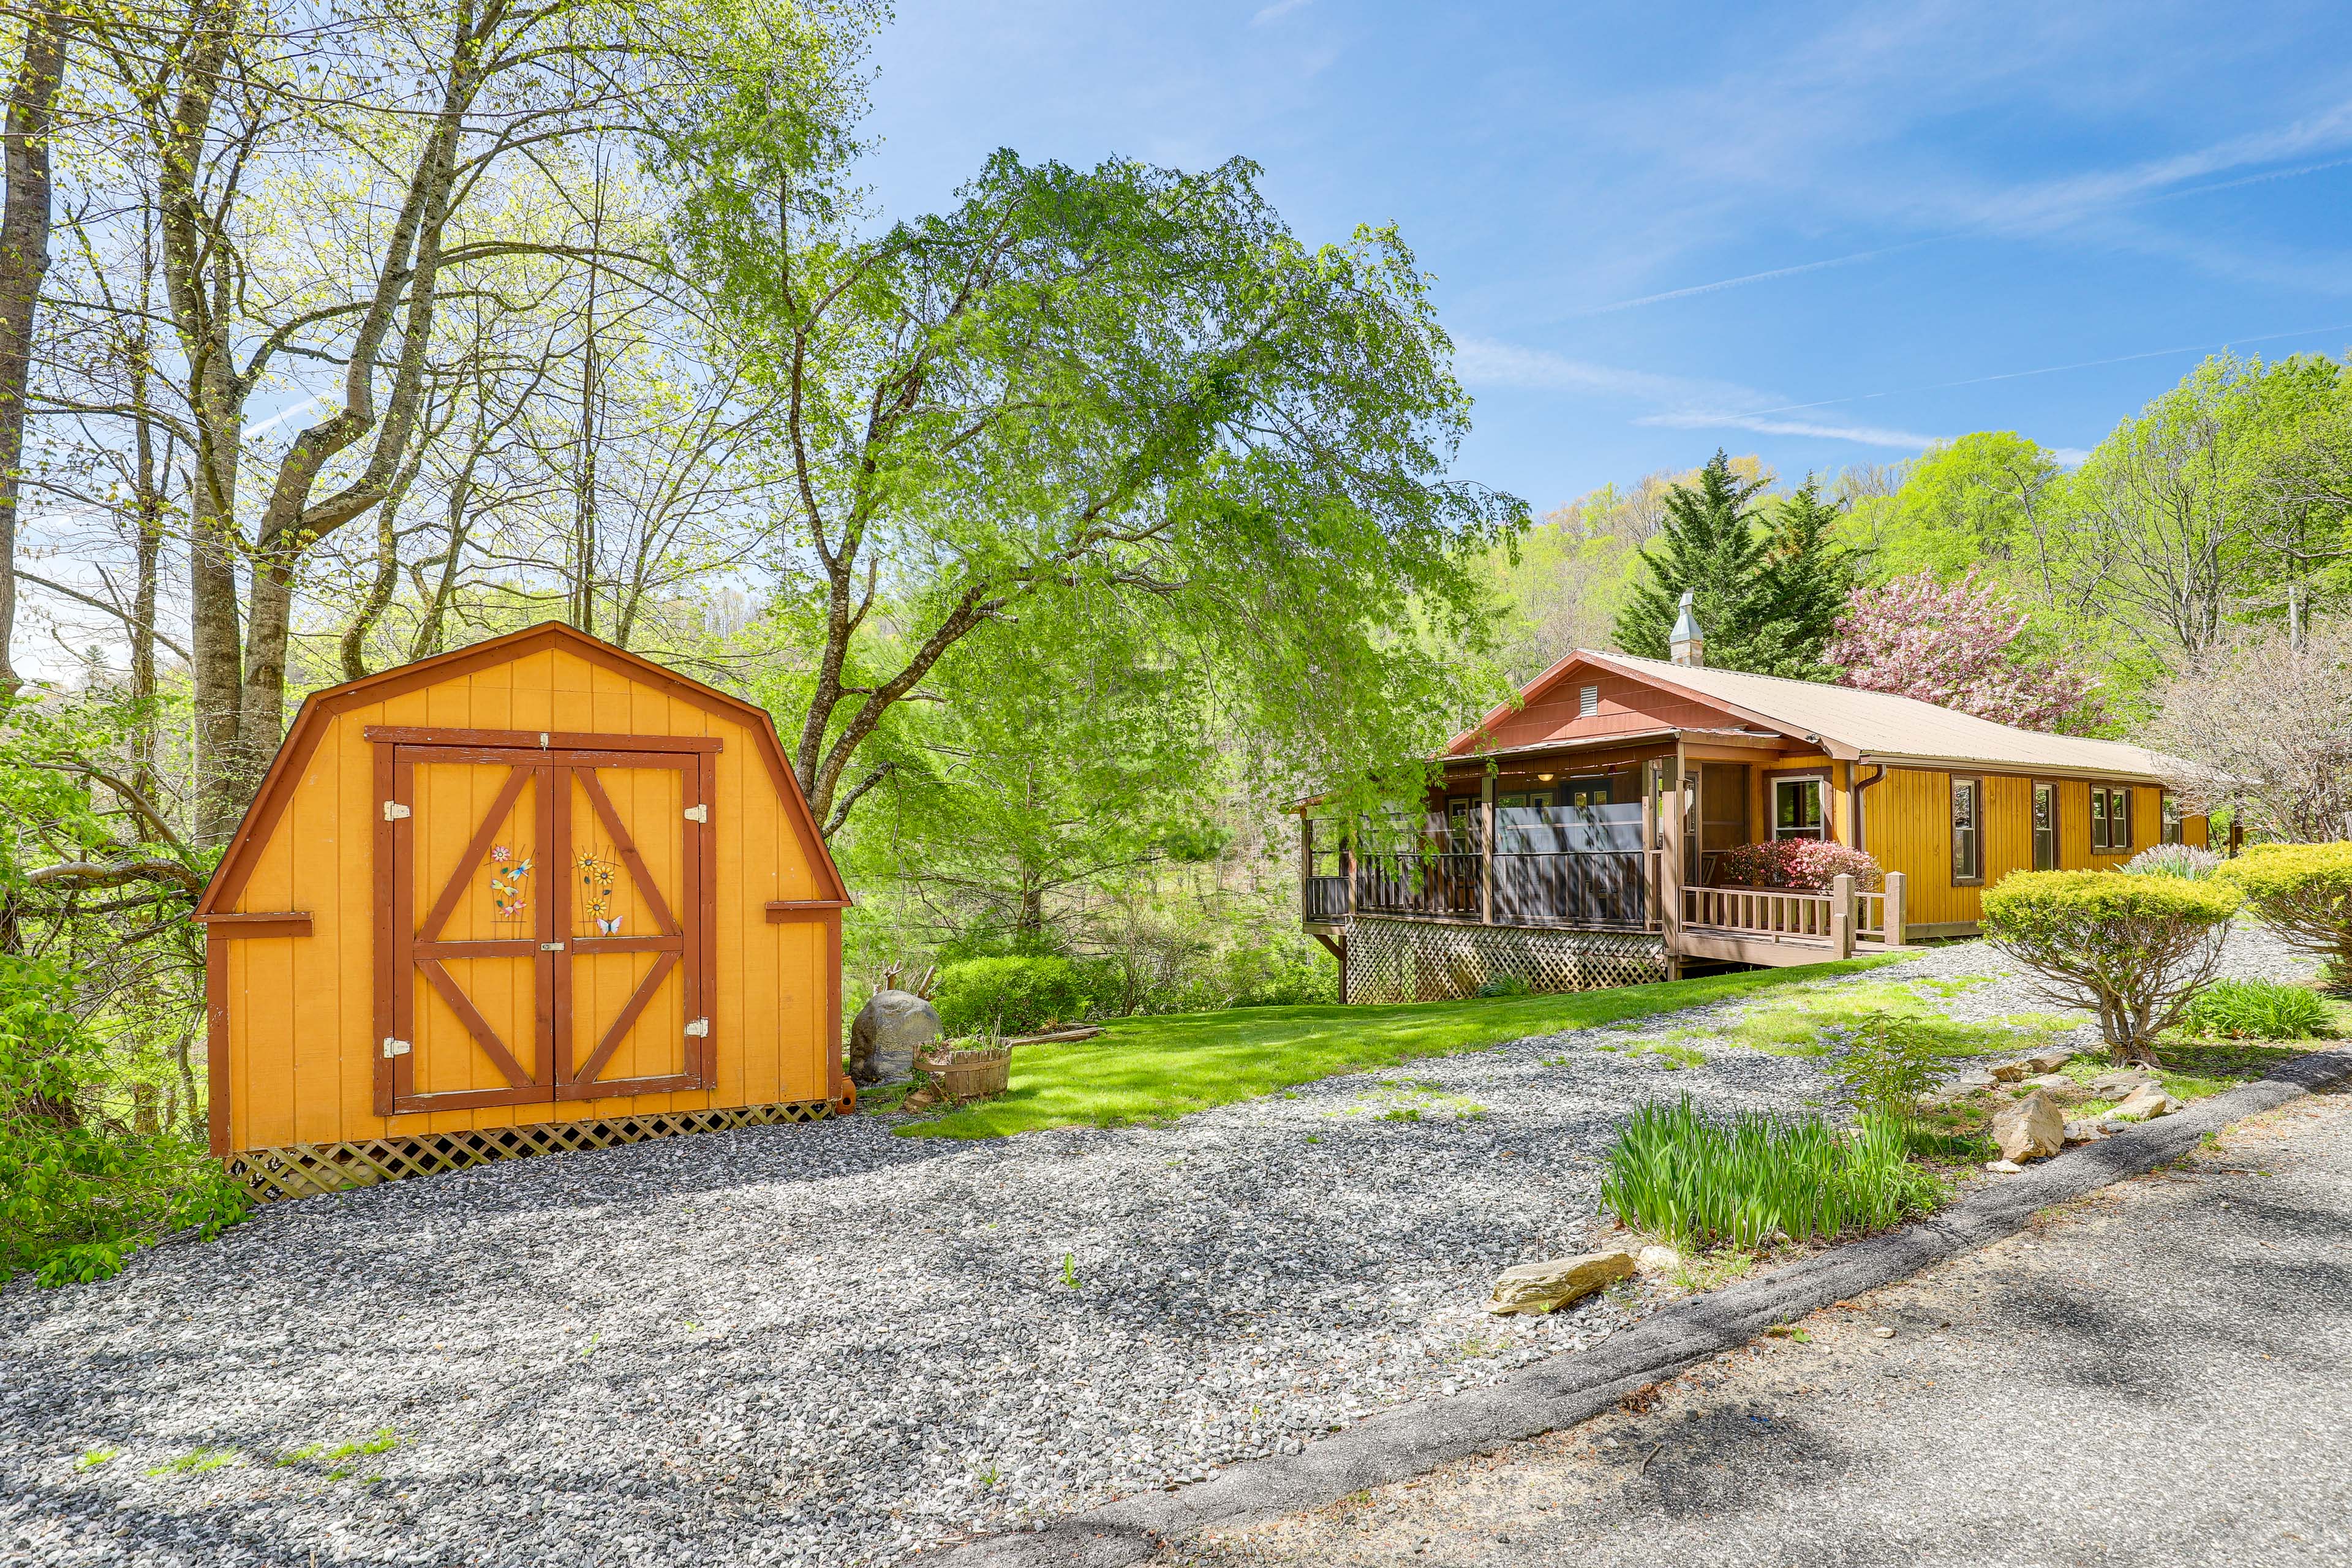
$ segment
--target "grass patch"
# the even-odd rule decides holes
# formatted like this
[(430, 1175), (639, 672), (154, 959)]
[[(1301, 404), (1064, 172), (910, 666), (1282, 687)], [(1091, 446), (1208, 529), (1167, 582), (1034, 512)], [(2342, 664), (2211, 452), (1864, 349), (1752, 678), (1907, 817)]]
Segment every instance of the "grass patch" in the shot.
[(1661, 1239), (1687, 1255), (1716, 1247), (1754, 1250), (1782, 1238), (1800, 1244), (1881, 1229), (1937, 1206), (1949, 1194), (1941, 1180), (1908, 1160), (1906, 1128), (1892, 1120), (1870, 1116), (1850, 1133), (1817, 1117), (1790, 1118), (1748, 1111), (1722, 1120), (1701, 1113), (1685, 1096), (1675, 1104), (1645, 1104), (1625, 1121), (1610, 1152), (1601, 1200), (1621, 1222)]
[(1772, 969), (1580, 993), (1370, 1006), (1311, 1005), (1249, 1008), (1115, 1020), (1091, 1041), (1024, 1046), (1013, 1053), (1007, 1095), (902, 1125), (902, 1135), (983, 1139), (1075, 1123), (1107, 1126), (1168, 1120), (1192, 1111), (1269, 1094), (1341, 1073), (1388, 1068), (1419, 1058), (1456, 1053), (1530, 1036), (1592, 1028), (1697, 1005), (1733, 1000), (1816, 979), (1860, 973), (1895, 959), (1875, 957), (1801, 968)]
[(2181, 1022), (2185, 1031), (2198, 1036), (2235, 1039), (2289, 1040), (2306, 1039), (2333, 1033), (2334, 1013), (2327, 1002), (2307, 987), (2257, 980), (2221, 980), (2210, 985), (2192, 1000)]
[(1866, 984), (1755, 1009), (1722, 1032), (1734, 1043), (1778, 1055), (1819, 1056), (1826, 1049), (1822, 1037), (1824, 1028), (1849, 1027), (1874, 1012), (1892, 1015), (1915, 1022), (1921, 1044), (1937, 1056), (1972, 1056), (1989, 1052), (2034, 1050), (2074, 1026), (2071, 1021), (2050, 1015), (2024, 1014), (1976, 1023), (1962, 1023), (1943, 1016), (1933, 1004), (1990, 982), (1983, 976)]
[(150, 1478), (200, 1473), (228, 1464), (237, 1456), (235, 1448), (205, 1447), (197, 1448), (152, 1468), (145, 1472)]
[(346, 1479), (357, 1471), (359, 1460), (391, 1451), (401, 1442), (393, 1428), (382, 1428), (366, 1439), (337, 1445), (315, 1444), (278, 1456), (274, 1463), (282, 1468), (316, 1462), (327, 1466), (327, 1479), (333, 1480)]

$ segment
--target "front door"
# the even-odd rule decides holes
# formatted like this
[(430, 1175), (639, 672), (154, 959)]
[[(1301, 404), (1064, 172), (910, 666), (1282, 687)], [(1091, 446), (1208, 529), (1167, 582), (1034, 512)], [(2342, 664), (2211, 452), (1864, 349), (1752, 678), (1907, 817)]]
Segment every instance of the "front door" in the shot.
[(704, 829), (709, 814), (702, 757), (691, 752), (557, 750), (408, 742), (379, 744), (378, 774), (385, 794), (378, 835), (377, 1110), (384, 1115), (697, 1089), (709, 1082)]

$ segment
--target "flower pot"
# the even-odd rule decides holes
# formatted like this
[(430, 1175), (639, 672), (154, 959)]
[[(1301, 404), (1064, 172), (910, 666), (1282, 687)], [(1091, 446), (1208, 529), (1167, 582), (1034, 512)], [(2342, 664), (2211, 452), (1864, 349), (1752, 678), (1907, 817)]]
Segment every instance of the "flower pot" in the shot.
[(915, 1070), (928, 1080), (940, 1103), (958, 1104), (992, 1098), (1007, 1091), (1012, 1047), (990, 1048), (933, 1049), (919, 1053), (915, 1059)]

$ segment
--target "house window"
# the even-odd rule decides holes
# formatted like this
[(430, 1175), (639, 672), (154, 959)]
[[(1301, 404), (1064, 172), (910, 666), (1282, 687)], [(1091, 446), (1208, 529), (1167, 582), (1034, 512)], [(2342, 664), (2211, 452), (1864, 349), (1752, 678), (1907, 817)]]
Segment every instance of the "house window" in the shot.
[(1784, 778), (1773, 780), (1773, 837), (1819, 839), (1824, 838), (1824, 780), (1814, 778)]
[(2057, 787), (2054, 784), (2036, 781), (2032, 786), (2033, 866), (2036, 870), (2051, 870), (2058, 868)]
[(2131, 819), (2131, 792), (2128, 788), (2095, 786), (2090, 790), (2092, 848), (2095, 854), (2125, 854), (2130, 852), (2134, 841)]
[(1580, 689), (1580, 717), (1588, 718), (1597, 716), (1599, 709), (1599, 689), (1597, 684), (1586, 684)]
[(2168, 844), (2179, 844), (2183, 842), (2183, 816), (2178, 797), (2168, 790), (2161, 793), (2160, 801), (2162, 829), (2162, 841)]
[(1980, 779), (1955, 777), (1951, 781), (1951, 851), (1952, 880), (1957, 884), (1982, 881), (1982, 784)]

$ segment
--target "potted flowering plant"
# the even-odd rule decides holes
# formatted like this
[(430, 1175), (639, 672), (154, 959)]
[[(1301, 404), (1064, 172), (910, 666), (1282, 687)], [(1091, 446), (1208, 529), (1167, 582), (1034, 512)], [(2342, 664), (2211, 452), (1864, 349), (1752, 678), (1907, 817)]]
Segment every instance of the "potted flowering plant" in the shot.
[(1741, 845), (1724, 852), (1717, 864), (1718, 884), (1816, 892), (1828, 889), (1838, 875), (1853, 875), (1857, 890), (1875, 891), (1883, 889), (1883, 871), (1875, 860), (1865, 852), (1836, 843), (1807, 838), (1785, 838), (1767, 842)]

